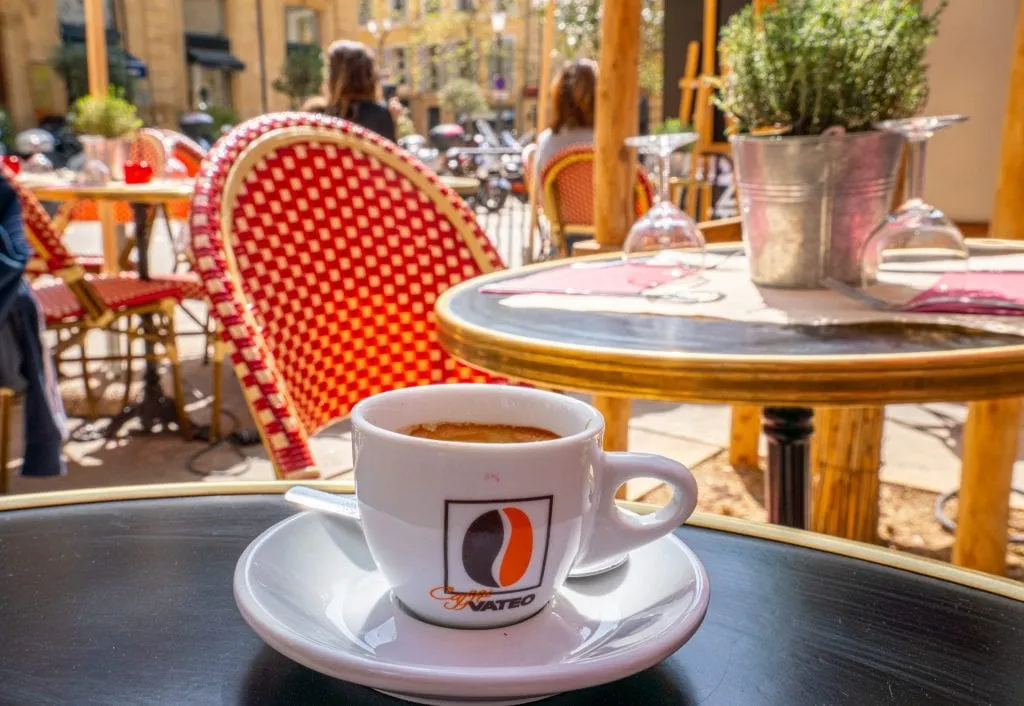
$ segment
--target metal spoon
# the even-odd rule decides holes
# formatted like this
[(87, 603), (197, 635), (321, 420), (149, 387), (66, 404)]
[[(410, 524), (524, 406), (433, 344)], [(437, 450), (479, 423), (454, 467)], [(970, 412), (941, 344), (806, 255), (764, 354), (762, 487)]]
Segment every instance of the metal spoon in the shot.
[(286, 501), (310, 510), (321, 512), (346, 520), (359, 526), (360, 516), (358, 502), (354, 496), (326, 492), (303, 486), (294, 486), (285, 493), (284, 497)]

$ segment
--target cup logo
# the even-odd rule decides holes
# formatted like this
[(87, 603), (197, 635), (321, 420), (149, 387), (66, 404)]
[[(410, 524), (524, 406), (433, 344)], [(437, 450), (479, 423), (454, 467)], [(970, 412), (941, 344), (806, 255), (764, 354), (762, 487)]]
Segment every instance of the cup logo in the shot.
[(526, 591), (539, 587), (543, 581), (550, 531), (552, 496), (480, 501), (445, 501), (445, 594), (486, 592), (490, 595)]
[(462, 562), (468, 576), (479, 584), (493, 588), (503, 588), (517, 583), (524, 575), (529, 567), (533, 550), (533, 528), (529, 517), (520, 507), (508, 506), (497, 510), (488, 510), (475, 519), (466, 531), (462, 549)]

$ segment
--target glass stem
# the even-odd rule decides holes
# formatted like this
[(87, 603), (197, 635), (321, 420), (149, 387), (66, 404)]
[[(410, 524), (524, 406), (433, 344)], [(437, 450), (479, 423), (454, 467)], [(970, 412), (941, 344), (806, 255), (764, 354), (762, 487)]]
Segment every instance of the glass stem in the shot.
[(908, 157), (905, 186), (905, 200), (923, 200), (923, 186), (926, 152), (926, 137), (908, 140)]
[(661, 155), (660, 181), (659, 194), (659, 201), (669, 202), (670, 198), (669, 182), (670, 180), (670, 163), (671, 153)]

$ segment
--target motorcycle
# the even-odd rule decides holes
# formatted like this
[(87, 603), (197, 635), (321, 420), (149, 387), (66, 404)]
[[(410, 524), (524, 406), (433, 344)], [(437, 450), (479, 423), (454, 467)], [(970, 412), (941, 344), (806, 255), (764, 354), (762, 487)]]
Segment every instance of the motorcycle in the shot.
[(491, 158), (485, 161), (478, 169), (476, 177), (480, 184), (477, 194), (474, 198), (476, 205), (481, 206), (491, 213), (499, 212), (504, 206), (511, 191), (510, 181), (505, 177), (502, 161)]

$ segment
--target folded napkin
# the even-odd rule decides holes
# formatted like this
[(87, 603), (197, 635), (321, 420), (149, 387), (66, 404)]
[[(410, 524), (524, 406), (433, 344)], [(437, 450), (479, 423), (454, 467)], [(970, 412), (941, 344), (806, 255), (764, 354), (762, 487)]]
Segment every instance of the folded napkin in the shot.
[(680, 277), (679, 267), (646, 265), (632, 263), (599, 261), (592, 263), (578, 263), (547, 269), (520, 277), (504, 280), (481, 288), (480, 292), (502, 294), (525, 294), (542, 293), (596, 295), (637, 295), (649, 289), (664, 285)]
[(941, 313), (1024, 316), (1024, 272), (972, 272), (968, 274), (946, 273), (929, 289), (917, 295), (905, 305), (904, 311)]

